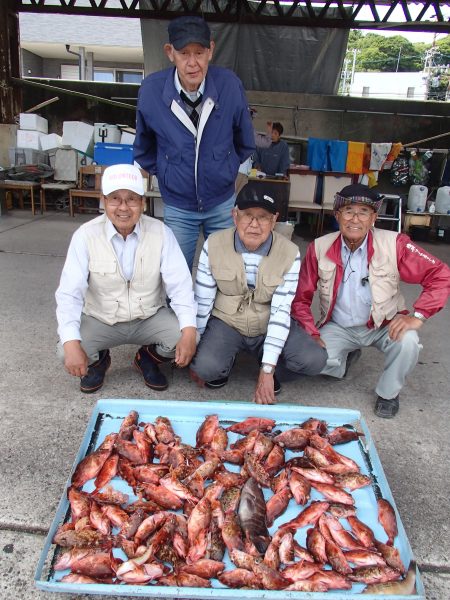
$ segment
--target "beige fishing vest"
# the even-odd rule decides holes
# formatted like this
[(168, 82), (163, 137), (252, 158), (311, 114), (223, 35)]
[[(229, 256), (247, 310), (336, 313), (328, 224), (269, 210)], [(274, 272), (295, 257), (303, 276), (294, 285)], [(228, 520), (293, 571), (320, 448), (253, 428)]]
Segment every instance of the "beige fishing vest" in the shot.
[(160, 272), (160, 265), (163, 237), (163, 227), (160, 222), (144, 216), (140, 219), (141, 234), (136, 251), (133, 278), (128, 282), (122, 272), (111, 242), (107, 239), (106, 230), (107, 219), (104, 214), (83, 225), (89, 256), (89, 283), (85, 298), (83, 312), (109, 325), (140, 319), (145, 319), (156, 313), (159, 308), (165, 304), (165, 297)]
[(285, 275), (292, 265), (298, 252), (298, 247), (284, 237), (274, 232), (272, 246), (268, 255), (262, 258), (259, 266), (254, 289), (249, 289), (247, 284), (243, 256), (234, 250), (234, 227), (226, 230), (215, 233), (208, 238), (208, 252), (210, 267), (218, 288), (213, 308), (212, 315), (220, 319), (246, 336), (253, 337), (266, 333), (270, 314), (270, 308), (273, 295), (277, 287), (283, 283)]
[[(397, 258), (396, 245), (397, 233), (376, 228), (372, 229), (373, 248), (373, 255), (369, 265), (369, 283), (372, 297), (371, 316), (376, 328), (380, 327), (385, 320), (390, 320), (399, 312), (406, 308), (405, 300), (399, 289), (400, 277), (397, 266)], [(328, 250), (339, 236), (341, 232), (336, 232), (320, 237), (314, 241), (316, 255), (318, 262), (318, 273), (319, 277), (318, 284), (320, 307), (320, 317), (316, 327), (321, 327), (326, 320), (331, 307), (336, 275), (336, 264), (326, 256)]]

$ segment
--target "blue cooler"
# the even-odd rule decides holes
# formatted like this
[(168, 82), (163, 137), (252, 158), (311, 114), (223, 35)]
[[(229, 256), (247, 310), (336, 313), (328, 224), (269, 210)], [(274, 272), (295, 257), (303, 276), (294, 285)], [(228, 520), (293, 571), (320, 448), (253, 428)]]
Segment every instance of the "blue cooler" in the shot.
[(134, 164), (133, 153), (133, 145), (127, 144), (121, 144), (103, 143), (99, 142), (94, 145), (94, 160), (97, 164), (108, 166), (118, 164)]

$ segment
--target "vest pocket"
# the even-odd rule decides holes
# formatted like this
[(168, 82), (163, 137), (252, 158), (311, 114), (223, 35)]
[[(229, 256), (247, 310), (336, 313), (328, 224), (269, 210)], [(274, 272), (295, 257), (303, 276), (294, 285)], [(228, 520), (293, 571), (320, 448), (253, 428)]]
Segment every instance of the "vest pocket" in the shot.
[(112, 261), (90, 260), (89, 265), (89, 271), (101, 275), (105, 275), (110, 274), (115, 272), (117, 268), (117, 264), (116, 261)]
[(105, 289), (115, 289), (117, 286), (117, 277), (118, 267), (117, 262), (113, 260), (109, 261), (103, 260), (93, 260), (89, 261), (90, 283), (92, 287), (100, 290)]
[(236, 272), (232, 270), (228, 269), (215, 268), (213, 274), (215, 279), (217, 283), (218, 289), (224, 294), (228, 296), (232, 296), (238, 294), (240, 290), (238, 283)]

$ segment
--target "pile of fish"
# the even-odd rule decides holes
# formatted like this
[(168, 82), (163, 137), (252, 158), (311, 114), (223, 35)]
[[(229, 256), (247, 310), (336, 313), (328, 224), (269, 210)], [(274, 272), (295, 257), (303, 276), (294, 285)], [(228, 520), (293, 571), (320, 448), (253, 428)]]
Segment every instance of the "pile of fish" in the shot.
[[(222, 585), (237, 588), (315, 592), (351, 589), (354, 582), (368, 584), (363, 593), (408, 594), (415, 592), (415, 565), (411, 563), (408, 574), (394, 543), (397, 533), (396, 516), (391, 504), (383, 498), (378, 500), (378, 519), (388, 537), (384, 542), (377, 540), (372, 530), (358, 518), (352, 491), (372, 483), (356, 462), (336, 450), (334, 446), (357, 440), (361, 434), (344, 426), (330, 429), (326, 422), (312, 417), (297, 427), (279, 431), (273, 419), (253, 417), (223, 428), (217, 415), (207, 416), (197, 431), (195, 447), (181, 441), (167, 417), (158, 417), (154, 422), (140, 423), (138, 412), (132, 411), (123, 421), (118, 432), (107, 435), (98, 448), (82, 460), (75, 469), (68, 493), (72, 519), (60, 526), (52, 541), (64, 549), (53, 564), (55, 571), (70, 570), (61, 582), (178, 586), (203, 588)], [(111, 484), (122, 478), (133, 491), (135, 501)], [(281, 517), (291, 502), (298, 506), (298, 515), (285, 523)], [(305, 548), (296, 539), (296, 532), (307, 527)], [(320, 500), (310, 500), (311, 489), (318, 491)], [(224, 560), (226, 551), (233, 566), (227, 570)], [(123, 550), (127, 560), (118, 559), (116, 548)], [(231, 432), (235, 441), (228, 443)]]

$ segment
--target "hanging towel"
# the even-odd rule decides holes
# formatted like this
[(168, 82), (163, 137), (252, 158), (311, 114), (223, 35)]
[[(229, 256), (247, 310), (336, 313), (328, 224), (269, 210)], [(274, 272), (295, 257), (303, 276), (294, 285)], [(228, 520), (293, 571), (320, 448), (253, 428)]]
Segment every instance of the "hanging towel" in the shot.
[(382, 167), (386, 160), (392, 147), (392, 143), (371, 143), (371, 155), (370, 164), (369, 168), (374, 171), (378, 171), (382, 169)]
[(327, 152), (329, 140), (324, 139), (312, 138), (308, 138), (307, 157), (307, 163), (311, 170), (320, 171), (328, 171), (328, 156)]
[(402, 143), (398, 142), (399, 143), (393, 143), (390, 151), (388, 155), (384, 164), (383, 169), (391, 169), (392, 165), (394, 161), (398, 156), (402, 150), (403, 146)]
[(361, 174), (363, 171), (363, 161), (365, 144), (360, 142), (356, 142), (348, 141), (348, 150), (347, 161), (345, 169), (346, 173)]
[(343, 141), (331, 140), (328, 146), (329, 166), (331, 171), (336, 172), (346, 172), (346, 167), (348, 152), (348, 142)]

